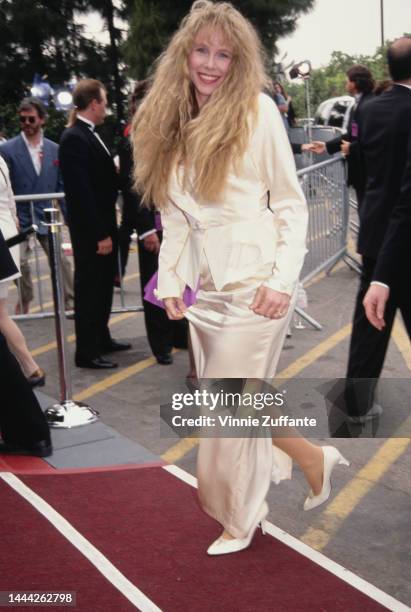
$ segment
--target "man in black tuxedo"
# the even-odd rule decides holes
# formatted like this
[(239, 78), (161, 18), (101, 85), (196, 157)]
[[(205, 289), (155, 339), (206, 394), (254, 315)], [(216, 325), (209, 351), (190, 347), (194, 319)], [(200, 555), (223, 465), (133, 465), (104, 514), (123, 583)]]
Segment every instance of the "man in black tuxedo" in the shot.
[(345, 155), (347, 164), (347, 183), (353, 187), (356, 193), (358, 208), (360, 208), (364, 198), (365, 184), (365, 177), (362, 158), (360, 151), (358, 139), (359, 129), (359, 118), (364, 109), (365, 104), (373, 97), (374, 81), (370, 70), (365, 66), (358, 64), (354, 64), (347, 72), (346, 91), (355, 98), (355, 102), (350, 111), (346, 132), (341, 134), (327, 142), (314, 141), (311, 146), (311, 150), (318, 154), (323, 153), (326, 151), (331, 155), (340, 151)]
[[(382, 369), (396, 312), (400, 308), (409, 334), (411, 330), (411, 303), (408, 278), (409, 273), (411, 189), (411, 37), (403, 37), (392, 43), (387, 54), (389, 69), (394, 83), (392, 88), (369, 102), (366, 107), (366, 112), (360, 115), (360, 126), (359, 141), (364, 160), (366, 176), (365, 196), (359, 212), (360, 220), (358, 251), (362, 256), (363, 265), (360, 286), (356, 301), (347, 372), (347, 396), (348, 409), (360, 422), (379, 415), (381, 409), (373, 403), (375, 387)], [(368, 320), (362, 303), (371, 284), (371, 291), (365, 301), (366, 308), (370, 308), (369, 300), (375, 301), (374, 293), (387, 295), (388, 285), (390, 296), (386, 302), (384, 319), (375, 328)], [(355, 392), (356, 387), (362, 389), (360, 393)]]
[(106, 114), (107, 100), (106, 91), (102, 83), (93, 79), (84, 79), (78, 83), (73, 93), (73, 102), (75, 106), (68, 128), (63, 132), (59, 148), (60, 164), (65, 188), (69, 226), (73, 248), (75, 267), (75, 314), (76, 348), (75, 362), (78, 367), (98, 369), (113, 368), (118, 365), (104, 358), (105, 353), (128, 349), (132, 345), (114, 341), (110, 335), (108, 324), (111, 310), (117, 258), (117, 226), (115, 208), (118, 190), (117, 174), (110, 152), (95, 130), (95, 126), (102, 124)]

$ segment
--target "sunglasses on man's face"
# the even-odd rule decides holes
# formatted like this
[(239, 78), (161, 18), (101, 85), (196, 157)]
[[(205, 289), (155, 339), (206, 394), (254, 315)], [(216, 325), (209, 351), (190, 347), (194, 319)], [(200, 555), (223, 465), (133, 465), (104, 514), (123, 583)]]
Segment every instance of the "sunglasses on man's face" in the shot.
[(31, 124), (34, 124), (36, 120), (36, 117), (34, 116), (24, 116), (20, 115), (19, 118), (21, 123), (23, 124), (27, 122)]

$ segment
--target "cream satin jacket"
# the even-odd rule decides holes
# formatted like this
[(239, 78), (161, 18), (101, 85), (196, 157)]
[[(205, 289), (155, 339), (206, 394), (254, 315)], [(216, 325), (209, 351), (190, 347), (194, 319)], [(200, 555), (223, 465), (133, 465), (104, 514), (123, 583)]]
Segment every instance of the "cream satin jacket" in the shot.
[(251, 278), (265, 265), (272, 263), (272, 275), (262, 284), (291, 295), (296, 285), (306, 252), (305, 244), (308, 216), (306, 202), (298, 181), (294, 160), (286, 132), (279, 112), (274, 102), (266, 94), (260, 94), (258, 116), (251, 137), (249, 146), (236, 172), (232, 170), (228, 177), (227, 186), (219, 201), (207, 202), (196, 198), (194, 194), (182, 189), (177, 170), (173, 175), (170, 183), (168, 207), (162, 212), (163, 238), (159, 258), (159, 270), (156, 296), (160, 299), (168, 297), (181, 297), (186, 284), (195, 290), (198, 282), (201, 256), (204, 251), (216, 289), (221, 290), (226, 284)]

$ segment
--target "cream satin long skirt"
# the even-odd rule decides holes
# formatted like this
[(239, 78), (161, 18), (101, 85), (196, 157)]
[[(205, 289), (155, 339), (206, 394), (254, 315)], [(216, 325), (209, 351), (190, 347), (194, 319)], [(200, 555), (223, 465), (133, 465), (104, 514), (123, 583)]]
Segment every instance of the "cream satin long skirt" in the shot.
[[(203, 258), (197, 303), (187, 310), (186, 316), (189, 321), (191, 338), (198, 377), (202, 379), (229, 378), (247, 378), (270, 379), (274, 377), (280, 354), (292, 314), (292, 306), (284, 319), (273, 320), (257, 315), (249, 309), (257, 289), (263, 280), (269, 277), (272, 265), (264, 266), (257, 277), (225, 286), (223, 291), (216, 291), (205, 258)], [(282, 451), (274, 446), (270, 437), (227, 438), (201, 437), (197, 462), (197, 472), (199, 496), (202, 508), (236, 538), (244, 538), (255, 524), (265, 499), (272, 479), (277, 483), (282, 479), (291, 478), (291, 459)]]

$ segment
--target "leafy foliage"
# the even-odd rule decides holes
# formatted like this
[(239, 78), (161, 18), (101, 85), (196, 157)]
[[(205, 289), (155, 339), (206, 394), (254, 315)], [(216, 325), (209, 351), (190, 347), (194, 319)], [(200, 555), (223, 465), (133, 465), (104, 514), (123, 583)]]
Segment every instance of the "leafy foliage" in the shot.
[(46, 74), (51, 82), (64, 83), (73, 75), (87, 75), (92, 74), (98, 77), (106, 77), (103, 46), (84, 37), (82, 27), (74, 22), (74, 11), (85, 11), (89, 5), (83, 0), (38, 0), (31, 2), (24, 0), (0, 0), (0, 102), (16, 102), (28, 91), (35, 73)]
[[(73, 76), (98, 78), (106, 84), (118, 121), (122, 118), (126, 77), (141, 78), (146, 76), (155, 58), (160, 54), (168, 40), (192, 5), (192, 0), (101, 0), (0, 0), (0, 127), (10, 136), (18, 127), (15, 123), (15, 107), (24, 95), (28, 95), (35, 73), (46, 75), (51, 85), (63, 85)], [(315, 0), (233, 0), (233, 4), (254, 23), (259, 31), (267, 51), (268, 57), (273, 67), (277, 39), (295, 28), (297, 17), (312, 8)], [(96, 10), (104, 21), (110, 40), (108, 46), (86, 37), (83, 26), (76, 21), (76, 14), (87, 14)], [(48, 128), (49, 134), (58, 134), (66, 120), (65, 116), (57, 113), (51, 107)], [(125, 23), (124, 31), (116, 24), (115, 17), (121, 17)]]
[[(140, 79), (146, 77), (154, 60), (163, 50), (169, 39), (191, 7), (194, 0), (139, 0), (134, 0), (132, 7), (125, 11), (129, 18), (130, 32), (123, 49), (125, 58), (127, 62), (130, 76)], [(232, 3), (247, 17), (253, 22), (259, 32), (265, 47), (268, 58), (272, 64), (276, 48), (276, 42), (278, 38), (293, 31), (296, 26), (296, 21), (299, 15), (308, 11), (314, 6), (314, 0), (233, 0)]]

